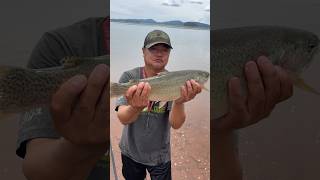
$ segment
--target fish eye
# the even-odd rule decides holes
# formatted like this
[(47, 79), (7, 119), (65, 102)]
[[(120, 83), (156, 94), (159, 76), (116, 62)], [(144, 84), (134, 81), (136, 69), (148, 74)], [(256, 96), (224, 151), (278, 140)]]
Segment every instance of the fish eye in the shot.
[(313, 49), (317, 47), (318, 45), (318, 40), (309, 40), (308, 44), (306, 45), (308, 45), (308, 49), (312, 50)]
[(308, 46), (309, 49), (312, 49), (316, 47), (316, 44), (312, 43), (309, 43)]
[(308, 46), (307, 49), (308, 47), (308, 52), (311, 53), (317, 46), (317, 44), (313, 42), (309, 42), (307, 46)]

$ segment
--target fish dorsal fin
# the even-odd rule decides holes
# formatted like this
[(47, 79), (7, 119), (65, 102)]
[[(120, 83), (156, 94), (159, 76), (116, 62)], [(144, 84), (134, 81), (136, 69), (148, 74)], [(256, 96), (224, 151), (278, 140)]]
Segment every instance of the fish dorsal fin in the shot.
[(308, 92), (314, 93), (315, 94), (320, 95), (319, 91), (318, 91), (309, 85), (300, 77), (296, 75), (294, 75), (293, 80), (295, 85), (300, 88)]
[(64, 57), (60, 62), (62, 65), (64, 69), (71, 68), (75, 67), (80, 64), (79, 58), (78, 57), (70, 56), (66, 56), (68, 57)]
[(207, 87), (203, 85), (201, 88), (206, 91), (209, 92), (211, 91), (207, 88)]
[(157, 76), (160, 76), (165, 75), (169, 72), (165, 71), (163, 71), (158, 73), (157, 72)]

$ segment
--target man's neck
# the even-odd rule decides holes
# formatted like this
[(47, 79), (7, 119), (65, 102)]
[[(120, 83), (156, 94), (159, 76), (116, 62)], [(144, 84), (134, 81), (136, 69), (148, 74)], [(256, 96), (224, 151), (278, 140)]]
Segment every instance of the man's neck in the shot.
[(144, 71), (146, 78), (149, 77), (155, 76), (159, 73), (163, 71), (164, 71), (164, 69), (162, 70), (156, 70), (147, 66), (144, 66)]

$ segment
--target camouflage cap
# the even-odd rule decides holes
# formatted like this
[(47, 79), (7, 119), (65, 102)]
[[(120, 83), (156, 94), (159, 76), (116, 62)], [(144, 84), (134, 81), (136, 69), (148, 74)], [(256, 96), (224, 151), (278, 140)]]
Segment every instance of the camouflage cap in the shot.
[(172, 49), (171, 43), (168, 34), (163, 31), (159, 30), (154, 30), (150, 32), (149, 32), (146, 37), (144, 43), (144, 48), (149, 48), (153, 46), (154, 45), (161, 43), (168, 45), (170, 49), (171, 48)]

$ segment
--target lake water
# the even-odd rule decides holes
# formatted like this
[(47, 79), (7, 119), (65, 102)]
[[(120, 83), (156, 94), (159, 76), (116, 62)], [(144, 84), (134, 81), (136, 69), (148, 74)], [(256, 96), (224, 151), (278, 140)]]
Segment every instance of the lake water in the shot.
[(144, 63), (141, 49), (143, 45), (145, 36), (151, 31), (155, 29), (159, 29), (165, 31), (170, 37), (173, 48), (171, 52), (167, 68), (169, 71), (173, 71), (187, 69), (196, 69), (205, 70), (209, 72), (210, 68), (210, 31), (206, 30), (198, 30), (178, 28), (171, 28), (160, 26), (137, 25), (120, 23), (111, 22), (111, 81), (117, 81), (123, 71), (139, 66), (143, 66)]

